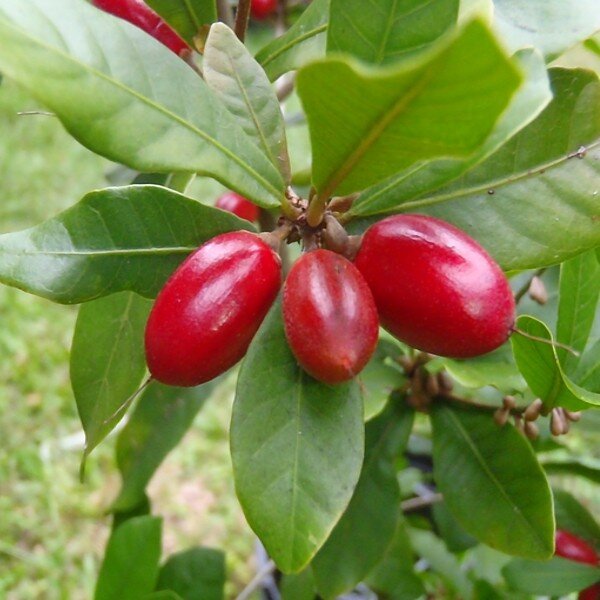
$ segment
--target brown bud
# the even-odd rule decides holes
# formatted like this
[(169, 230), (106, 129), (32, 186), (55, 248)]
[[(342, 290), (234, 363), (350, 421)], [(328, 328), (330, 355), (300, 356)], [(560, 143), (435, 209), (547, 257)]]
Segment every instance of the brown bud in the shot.
[(545, 285), (539, 276), (534, 276), (531, 281), (528, 292), (528, 294), (532, 300), (541, 305), (545, 305), (548, 300), (548, 293)]
[(504, 408), (498, 408), (494, 413), (494, 420), (498, 426), (503, 427), (508, 421), (509, 415), (510, 417), (510, 412)]
[(552, 410), (550, 420), (550, 428), (552, 435), (557, 436), (562, 435), (565, 431), (565, 418), (560, 408), (556, 408)]
[(332, 214), (325, 214), (325, 222), (326, 226), (323, 232), (323, 239), (327, 248), (332, 251), (344, 255), (346, 251), (349, 237), (343, 226), (339, 222)]
[(343, 213), (348, 211), (352, 206), (355, 200), (358, 198), (359, 194), (352, 194), (352, 195), (341, 197), (336, 197), (331, 200), (328, 205), (329, 210), (333, 212)]
[(539, 435), (539, 428), (534, 422), (526, 421), (524, 424), (524, 431), (526, 436), (531, 440), (536, 440)]
[(444, 371), (440, 371), (437, 375), (438, 382), (440, 389), (444, 391), (449, 392), (453, 390), (454, 384), (452, 379), (448, 373)]
[(540, 416), (541, 410), (543, 407), (543, 403), (541, 399), (537, 398), (528, 406), (523, 415), (526, 421), (534, 421)]
[(397, 357), (397, 361), (407, 374), (410, 374), (414, 367), (414, 361), (409, 357), (404, 355)]
[(514, 425), (517, 430), (518, 431), (522, 434), (524, 434), (524, 428), (523, 421), (521, 415), (517, 414), (513, 416), (514, 420)]
[(440, 391), (440, 387), (436, 375), (428, 374), (425, 381), (425, 388), (427, 392), (430, 397), (434, 397), (438, 395)]
[(508, 395), (503, 398), (503, 406), (508, 410), (513, 410), (516, 406), (516, 401), (514, 397), (509, 395)]
[(564, 413), (568, 420), (572, 422), (577, 422), (581, 419), (581, 415), (582, 415), (581, 411), (573, 412), (574, 411), (569, 411), (565, 409)]

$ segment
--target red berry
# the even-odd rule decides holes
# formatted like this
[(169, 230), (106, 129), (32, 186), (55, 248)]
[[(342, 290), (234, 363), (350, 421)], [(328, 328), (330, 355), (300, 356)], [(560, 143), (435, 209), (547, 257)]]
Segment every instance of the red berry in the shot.
[(557, 529), (555, 537), (555, 555), (577, 562), (595, 565), (599, 565), (599, 559), (595, 549), (582, 539), (564, 530)]
[(438, 355), (460, 358), (472, 357), (492, 351), (508, 339), (515, 321), (515, 303), (510, 287), (500, 268), (480, 245), (462, 231), (443, 221), (423, 215), (396, 215), (385, 219), (370, 227), (364, 235), (355, 263), (371, 288), (378, 310), (382, 325), (400, 340), (418, 349)]
[(227, 192), (218, 198), (215, 205), (216, 207), (234, 214), (239, 217), (247, 220), (253, 222), (257, 221), (259, 217), (259, 208), (246, 198), (234, 192)]
[(351, 262), (339, 255), (327, 250), (321, 249), (304, 254), (293, 266), (284, 284), (283, 309), (286, 336), (293, 352), (300, 365), (313, 377), (325, 383), (334, 384), (349, 380), (361, 371), (369, 360), (376, 347), (378, 336), (378, 317), (373, 297), (364, 279)]
[(600, 600), (600, 583), (589, 587), (581, 591), (578, 595), (578, 600)]
[(252, 0), (251, 5), (251, 15), (254, 19), (259, 20), (263, 20), (267, 18), (271, 15), (275, 13), (277, 9), (277, 0)]
[(141, 0), (92, 0), (93, 4), (104, 11), (121, 18), (137, 26), (151, 35), (178, 55), (183, 51), (189, 49), (187, 43), (182, 39), (162, 20), (160, 16)]
[(239, 361), (244, 355), (252, 339), (278, 293), (281, 281), (281, 262), (278, 255), (258, 236), (249, 232), (240, 231), (217, 236), (204, 244), (184, 261), (167, 282), (157, 297), (146, 327), (145, 342), (147, 363), (151, 374), (157, 380), (168, 385), (193, 386), (211, 380)]

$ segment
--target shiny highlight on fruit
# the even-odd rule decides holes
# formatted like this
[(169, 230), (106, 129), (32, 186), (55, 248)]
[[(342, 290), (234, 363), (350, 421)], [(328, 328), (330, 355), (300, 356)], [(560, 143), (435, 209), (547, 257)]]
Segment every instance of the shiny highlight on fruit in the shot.
[(242, 196), (234, 192), (230, 191), (220, 196), (216, 201), (215, 206), (220, 209), (227, 211), (251, 222), (257, 222), (259, 217), (260, 213), (259, 208), (249, 200)]

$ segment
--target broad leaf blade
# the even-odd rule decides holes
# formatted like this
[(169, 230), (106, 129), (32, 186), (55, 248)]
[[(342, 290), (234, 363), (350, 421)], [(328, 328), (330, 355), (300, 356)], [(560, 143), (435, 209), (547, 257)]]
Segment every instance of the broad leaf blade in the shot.
[(164, 20), (192, 47), (194, 47), (194, 38), (202, 31), (203, 27), (209, 25), (217, 20), (216, 0), (144, 0), (147, 4), (163, 17)]
[(265, 73), (233, 31), (223, 24), (219, 23), (212, 26), (206, 43), (203, 66), (205, 80), (215, 93), (229, 110), (243, 129), (282, 174), (287, 183), (290, 178), (290, 167), (284, 122), (277, 96)]
[(366, 19), (364, 0), (331, 0), (330, 17), (327, 48), (328, 52), (344, 52), (370, 63), (383, 65), (408, 57), (425, 49), (457, 23), (459, 0), (439, 0), (433, 3), (429, 0), (380, 0), (372, 7), (368, 8), (368, 15)]
[(128, 290), (147, 297), (154, 297), (177, 266), (202, 243), (221, 233), (243, 229), (253, 229), (251, 224), (228, 213), (204, 205), (170, 190), (155, 186), (132, 186), (121, 188), (113, 188), (89, 193), (78, 204), (40, 225), (23, 231), (0, 235), (0, 281), (60, 303), (81, 303), (112, 293)]
[(71, 353), (70, 368), (71, 383), (80, 417), (86, 436), (85, 456), (89, 454), (115, 426), (124, 415), (124, 410), (119, 410), (141, 385), (146, 369), (143, 340), (144, 329), (151, 306), (151, 302), (132, 293), (123, 292), (85, 304), (80, 309), (75, 329)]
[(558, 528), (565, 530), (583, 539), (596, 546), (596, 550), (600, 550), (600, 525), (591, 513), (570, 494), (563, 490), (553, 490), (556, 520)]
[(16, 3), (12, 0), (0, 0), (0, 70), (25, 88), (57, 115), (75, 138), (96, 153), (141, 171), (152, 172), (195, 172), (210, 176), (265, 207), (278, 206), (284, 187), (283, 182), (277, 171), (252, 143), (193, 70), (160, 43), (133, 25), (103, 13), (81, 0), (26, 0)]
[[(466, 157), (482, 145), (521, 81), (521, 76), (486, 28), (476, 21), (467, 26), (453, 39), (436, 45), (437, 50), (418, 60), (405, 62), (398, 69), (373, 72), (337, 58), (308, 65), (298, 73), (297, 88), (307, 115), (313, 148), (313, 182), (322, 197), (359, 191), (420, 161), (446, 156)], [(471, 117), (466, 120), (458, 117), (466, 113)]]
[(299, 368), (285, 338), (280, 302), (276, 302), (250, 347), (240, 372), (231, 425), (231, 445), (236, 491), (247, 519), (282, 572), (298, 572), (307, 564), (324, 542), (347, 506), (359, 477), (364, 453), (364, 433), (362, 404), (359, 390), (355, 383), (327, 386), (316, 381)]
[(548, 558), (554, 552), (554, 526), (551, 493), (544, 474), (527, 440), (511, 426), (498, 427), (489, 414), (438, 406), (432, 410), (434, 477), (450, 510), (465, 530), (479, 540), (505, 553), (532, 558)]
[(262, 65), (270, 80), (273, 81), (286, 72), (295, 70), (314, 60), (321, 58), (325, 55), (326, 47), (326, 33), (328, 25), (329, 9), (329, 0), (313, 0), (306, 10), (294, 25), (285, 33), (271, 42), (257, 53), (256, 59)]
[(146, 486), (165, 457), (179, 442), (191, 425), (196, 415), (215, 388), (216, 380), (195, 388), (177, 388), (153, 382), (143, 394), (128, 422), (119, 435), (116, 449), (117, 461), (122, 479), (121, 491), (110, 509), (116, 511), (126, 511), (136, 506), (143, 499)]
[(158, 566), (161, 549), (161, 519), (148, 516), (142, 516), (127, 521), (118, 527), (112, 534), (107, 546), (105, 557), (99, 575), (94, 596), (95, 600), (138, 600), (153, 591), (158, 573)]
[(365, 435), (365, 458), (360, 478), (348, 507), (322, 548), (313, 559), (312, 567), (318, 593), (325, 598), (336, 598), (344, 592), (353, 589), (356, 584), (363, 580), (382, 558), (392, 540), (397, 526), (400, 495), (395, 466), (395, 461), (406, 445), (413, 423), (414, 413), (406, 407), (399, 397), (381, 415), (367, 424)]

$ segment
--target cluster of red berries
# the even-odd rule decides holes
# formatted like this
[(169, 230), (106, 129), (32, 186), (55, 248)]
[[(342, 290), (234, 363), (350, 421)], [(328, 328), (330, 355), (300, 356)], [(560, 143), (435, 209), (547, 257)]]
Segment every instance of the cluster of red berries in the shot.
[[(580, 563), (587, 564), (594, 566), (600, 566), (600, 557), (592, 546), (577, 536), (564, 530), (557, 529), (555, 539), (555, 555)], [(600, 600), (600, 582), (581, 591), (578, 596), (578, 600)]]
[[(401, 341), (432, 354), (464, 358), (487, 353), (507, 341), (514, 323), (515, 307), (512, 292), (500, 268), (478, 243), (452, 225), (431, 217), (419, 215), (393, 215), (368, 228), (353, 261), (329, 249), (320, 248), (305, 252), (290, 270), (283, 287), (283, 314), (287, 341), (300, 366), (314, 378), (331, 385), (352, 379), (364, 368), (376, 348), (379, 323)], [(159, 294), (146, 327), (146, 351), (151, 376), (165, 384), (185, 386), (197, 385), (216, 377), (241, 359), (279, 292), (281, 281), (281, 260), (269, 241), (272, 237), (240, 231), (217, 236), (200, 247), (176, 271)], [(227, 194), (216, 205), (240, 214), (248, 201), (236, 195)]]

